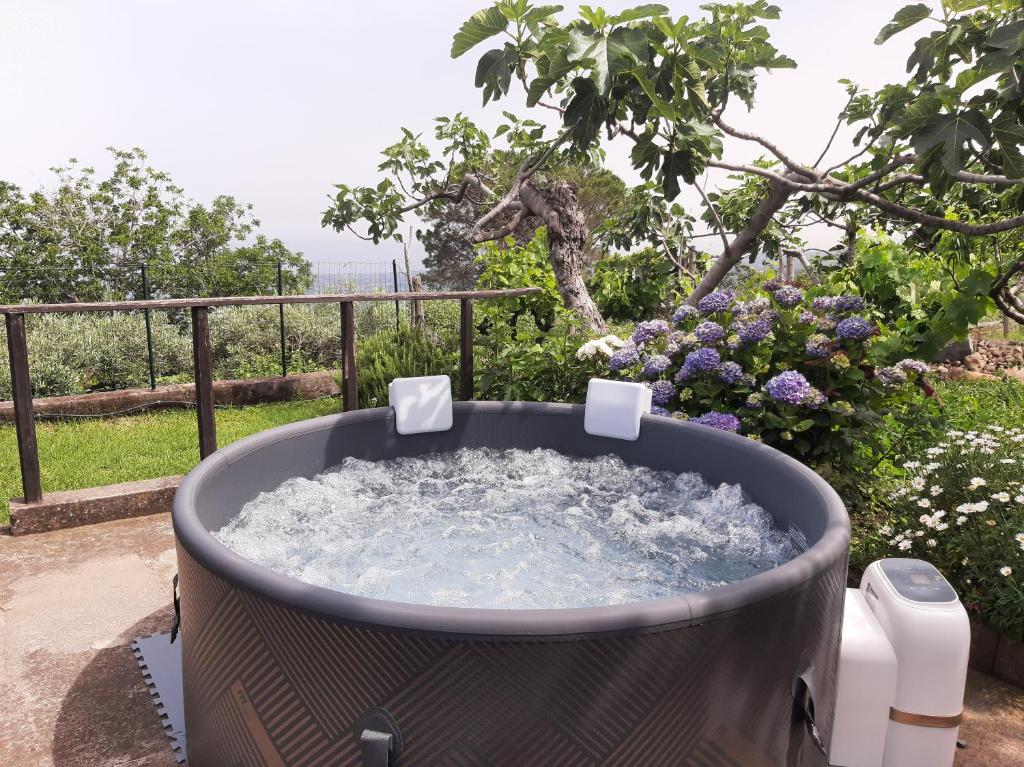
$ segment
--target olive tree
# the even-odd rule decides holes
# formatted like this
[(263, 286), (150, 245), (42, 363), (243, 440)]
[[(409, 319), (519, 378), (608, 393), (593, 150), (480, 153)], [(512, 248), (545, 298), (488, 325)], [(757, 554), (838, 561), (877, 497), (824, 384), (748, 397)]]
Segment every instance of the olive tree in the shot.
[[(598, 157), (609, 142), (628, 142), (633, 167), (655, 192), (654, 203), (669, 213), (637, 217), (642, 224), (627, 238), (651, 239), (651, 221), (675, 238), (665, 248), (682, 256), (693, 216), (669, 211), (684, 184), (692, 186), (704, 204), (700, 216), (722, 245), (687, 300), (694, 302), (713, 290), (742, 259), (756, 255), (768, 241), (785, 246), (777, 227), (792, 231), (810, 221), (832, 222), (848, 234), (865, 215), (895, 226), (981, 238), (1024, 227), (1020, 204), (1000, 216), (971, 222), (947, 213), (945, 201), (970, 189), (1015, 190), (1024, 174), (1024, 89), (1024, 9), (1009, 0), (943, 0), (937, 11), (925, 4), (906, 5), (879, 34), (876, 44), (920, 23), (932, 29), (914, 44), (908, 63), (909, 80), (870, 93), (848, 82), (849, 101), (837, 121), (857, 126), (857, 153), (831, 165), (825, 161), (837, 132), (823, 139), (824, 151), (794, 152), (772, 138), (744, 129), (733, 115), (736, 107), (752, 109), (759, 73), (797, 66), (773, 45), (765, 22), (779, 19), (780, 9), (766, 1), (705, 4), (699, 17), (672, 16), (664, 5), (646, 4), (615, 14), (584, 5), (572, 20), (561, 21), (562, 6), (502, 0), (468, 18), (454, 37), (450, 55), (458, 58), (488, 41), (496, 41), (478, 60), (475, 82), (486, 102), (507, 97), (515, 84), (523, 90), (526, 107), (556, 114), (561, 126), (556, 136), (546, 138), (539, 124), (516, 120), (498, 130), (510, 134), (509, 171), (496, 177), (480, 170), (490, 139), (476, 128), (441, 119), (437, 132), (444, 156), (436, 159), (412, 132), (386, 151), (381, 170), (390, 174), (374, 187), (340, 186), (323, 222), (340, 230), (362, 222), (372, 240), (396, 237), (402, 216), (421, 207), (458, 202), (470, 195), (483, 208), (470, 233), (473, 243), (500, 238), (524, 225), (546, 225), (550, 257), (564, 302), (597, 329), (604, 325), (582, 278), (583, 225), (572, 185), (545, 176), (545, 168), (555, 153)], [(743, 194), (708, 192), (700, 180), (708, 169), (721, 169), (737, 176)], [(765, 157), (748, 164), (725, 156), (723, 136), (754, 144)]]

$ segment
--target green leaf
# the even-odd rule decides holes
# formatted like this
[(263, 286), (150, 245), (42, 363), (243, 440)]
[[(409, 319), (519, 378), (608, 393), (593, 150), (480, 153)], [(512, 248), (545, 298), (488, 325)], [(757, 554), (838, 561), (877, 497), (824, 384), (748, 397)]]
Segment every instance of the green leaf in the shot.
[(642, 68), (637, 68), (631, 73), (641, 87), (645, 94), (651, 101), (655, 112), (655, 116), (660, 116), (673, 121), (678, 117), (678, 113), (671, 103), (659, 96), (654, 85), (646, 76)]
[(658, 16), (665, 16), (669, 14), (669, 8), (663, 5), (657, 4), (645, 4), (624, 11), (608, 19), (609, 23), (615, 25)]
[(576, 77), (571, 84), (575, 94), (566, 107), (563, 119), (565, 125), (572, 135), (574, 143), (579, 147), (584, 148), (590, 145), (607, 116), (608, 102), (597, 90), (592, 80), (584, 77)]
[(647, 62), (647, 39), (641, 30), (623, 27), (613, 29), (609, 35), (597, 34), (587, 34), (577, 30), (572, 32), (572, 43), (569, 55), (570, 60), (593, 62), (592, 78), (601, 94), (606, 95), (610, 90), (611, 78), (615, 75)]
[(899, 121), (900, 127), (908, 133), (912, 134), (921, 130), (931, 117), (937, 114), (942, 104), (941, 99), (933, 94), (922, 94), (904, 109)]
[(874, 41), (876, 45), (880, 45), (894, 35), (927, 18), (932, 14), (929, 6), (922, 3), (918, 3), (905, 6), (896, 13), (891, 21), (883, 27)]
[(1019, 179), (1024, 177), (1024, 158), (1019, 147), (1024, 144), (1024, 126), (1020, 125), (1009, 112), (1002, 112), (992, 123), (992, 135), (1003, 155), (1003, 172), (1007, 177)]
[(483, 104), (487, 104), (489, 100), (498, 98), (508, 92), (511, 80), (512, 68), (515, 63), (515, 50), (509, 46), (501, 49), (493, 49), (485, 53), (478, 62), (475, 81), (476, 87), (483, 88)]
[(970, 140), (982, 146), (989, 146), (989, 140), (979, 129), (974, 120), (968, 118), (965, 113), (955, 115), (939, 114), (930, 117), (923, 127), (912, 139), (913, 146), (918, 155), (923, 157), (933, 150), (937, 150), (943, 169), (950, 174), (954, 174), (962, 170), (964, 163), (964, 145)]
[(549, 77), (538, 77), (531, 82), (528, 90), (526, 103), (529, 108), (535, 106), (551, 86), (555, 84), (555, 80)]
[(498, 7), (493, 6), (487, 9), (476, 12), (462, 25), (454, 37), (451, 49), (451, 57), (456, 59), (481, 42), (505, 30), (509, 21)]
[(698, 170), (694, 153), (688, 149), (665, 153), (662, 168), (662, 179), (663, 193), (667, 201), (673, 200), (680, 192), (678, 177), (682, 176), (687, 183), (692, 184), (696, 177)]

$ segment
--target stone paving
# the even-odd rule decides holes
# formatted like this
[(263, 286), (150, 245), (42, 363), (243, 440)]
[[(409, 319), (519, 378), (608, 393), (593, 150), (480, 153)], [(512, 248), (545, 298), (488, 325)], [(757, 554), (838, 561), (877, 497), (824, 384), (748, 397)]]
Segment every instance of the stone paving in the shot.
[[(129, 646), (133, 637), (167, 630), (171, 622), (170, 585), (176, 566), (169, 516), (163, 514), (22, 537), (0, 536), (0, 764), (4, 767), (168, 767), (175, 763)], [(969, 680), (965, 721), (960, 735), (969, 745), (957, 755), (957, 767), (1024, 767), (1024, 692), (973, 671)]]

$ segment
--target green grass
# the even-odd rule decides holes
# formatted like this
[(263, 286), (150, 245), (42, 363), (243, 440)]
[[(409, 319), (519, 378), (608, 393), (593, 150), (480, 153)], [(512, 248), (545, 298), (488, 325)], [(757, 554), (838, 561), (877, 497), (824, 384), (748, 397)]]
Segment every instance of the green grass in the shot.
[[(197, 427), (195, 410), (160, 411), (125, 417), (71, 421), (43, 421), (36, 423), (43, 491), (69, 490), (185, 473), (198, 462)], [(221, 409), (216, 410), (218, 445), (223, 446), (256, 432), (296, 421), (338, 412), (341, 404), (336, 398)], [(22, 494), (14, 426), (0, 426), (0, 525), (8, 522), (7, 499)]]
[(1024, 426), (1024, 385), (1014, 381), (952, 381), (939, 383), (936, 387), (937, 394), (943, 405), (943, 410), (951, 428), (962, 430), (981, 429), (993, 423), (1007, 428)]

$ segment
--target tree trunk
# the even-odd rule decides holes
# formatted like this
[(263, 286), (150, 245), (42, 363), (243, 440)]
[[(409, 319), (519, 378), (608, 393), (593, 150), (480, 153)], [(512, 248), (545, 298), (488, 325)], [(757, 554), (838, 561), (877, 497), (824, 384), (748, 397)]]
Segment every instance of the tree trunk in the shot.
[(585, 216), (579, 205), (576, 188), (567, 182), (556, 181), (548, 188), (542, 190), (530, 183), (523, 184), (518, 197), (531, 213), (542, 219), (547, 228), (547, 235), (549, 258), (564, 305), (578, 316), (595, 332), (605, 332), (606, 325), (598, 308), (589, 294), (583, 275), (586, 262), (586, 248), (588, 237)]
[(714, 262), (686, 301), (687, 304), (696, 305), (699, 299), (715, 290), (733, 267), (755, 246), (759, 235), (768, 225), (773, 217), (785, 204), (792, 193), (789, 188), (772, 185), (770, 193), (759, 203), (747, 224), (730, 243), (728, 248)]

